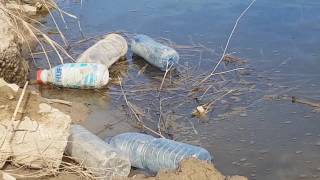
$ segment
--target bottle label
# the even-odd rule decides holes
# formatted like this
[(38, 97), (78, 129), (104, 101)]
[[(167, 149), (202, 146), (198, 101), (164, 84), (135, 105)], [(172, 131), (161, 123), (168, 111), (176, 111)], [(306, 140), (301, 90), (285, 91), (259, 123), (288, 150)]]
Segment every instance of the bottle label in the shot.
[(61, 84), (62, 80), (61, 82), (62, 76), (62, 70), (61, 66), (57, 66), (55, 70), (55, 82)]
[(100, 83), (103, 75), (105, 71), (105, 66), (103, 65), (92, 64), (80, 63), (75, 63), (71, 64), (72, 63), (69, 64), (59, 65), (55, 67), (54, 72), (54, 84), (65, 87), (76, 88), (94, 88), (100, 86), (99, 82)]

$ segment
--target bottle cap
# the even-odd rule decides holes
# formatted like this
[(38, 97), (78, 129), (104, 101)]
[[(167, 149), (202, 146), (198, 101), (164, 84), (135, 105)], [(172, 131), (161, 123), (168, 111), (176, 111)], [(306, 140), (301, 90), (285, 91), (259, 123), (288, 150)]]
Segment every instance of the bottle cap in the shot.
[(40, 68), (38, 71), (37, 69), (37, 74), (36, 79), (38, 84), (43, 84), (43, 82), (41, 78), (41, 75), (42, 71)]

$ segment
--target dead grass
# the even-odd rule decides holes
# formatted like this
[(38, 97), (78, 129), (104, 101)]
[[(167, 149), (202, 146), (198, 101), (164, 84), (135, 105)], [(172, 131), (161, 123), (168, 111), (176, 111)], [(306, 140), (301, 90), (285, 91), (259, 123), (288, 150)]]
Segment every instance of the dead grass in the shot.
[(55, 27), (58, 31), (58, 33), (63, 41), (64, 45), (61, 45), (57, 42), (51, 38), (44, 32), (40, 28), (47, 27), (39, 21), (36, 17), (32, 17), (28, 16), (22, 12), (9, 9), (4, 6), (0, 6), (0, 10), (2, 11), (10, 17), (13, 23), (9, 22), (12, 26), (17, 34), (29, 48), (30, 55), (35, 63), (33, 51), (30, 47), (32, 47), (27, 40), (26, 36), (28, 35), (34, 39), (39, 45), (41, 49), (41, 53), (43, 53), (47, 61), (49, 67), (52, 67), (50, 58), (49, 57), (47, 48), (51, 48), (55, 52), (59, 59), (62, 64), (64, 63), (63, 55), (64, 55), (74, 61), (74, 58), (70, 56), (66, 49), (68, 47), (68, 43), (65, 37), (60, 29), (61, 29), (56, 22), (56, 19), (51, 12), (52, 8), (56, 8), (59, 13), (61, 18), (65, 23), (64, 16), (67, 16), (72, 18), (77, 19), (77, 17), (69, 13), (67, 13), (57, 6), (57, 4), (53, 1), (47, 1), (41, 0), (42, 4), (47, 10), (51, 18), (55, 25)]

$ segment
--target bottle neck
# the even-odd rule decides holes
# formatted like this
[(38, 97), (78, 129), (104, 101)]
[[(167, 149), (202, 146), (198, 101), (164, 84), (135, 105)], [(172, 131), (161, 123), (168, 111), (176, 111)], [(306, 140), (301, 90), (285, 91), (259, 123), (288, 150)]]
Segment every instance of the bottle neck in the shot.
[(38, 83), (43, 84), (41, 83), (46, 84), (48, 82), (53, 82), (50, 80), (52, 80), (51, 76), (48, 70), (38, 70), (37, 73), (37, 79)]

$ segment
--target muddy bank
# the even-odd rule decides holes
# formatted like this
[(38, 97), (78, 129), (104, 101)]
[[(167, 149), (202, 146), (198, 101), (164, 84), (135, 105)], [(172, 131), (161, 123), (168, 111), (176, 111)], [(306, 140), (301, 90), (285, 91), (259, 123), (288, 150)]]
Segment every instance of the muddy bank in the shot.
[(130, 178), (117, 178), (114, 180), (178, 180), (176, 179), (183, 180), (188, 180), (192, 179), (197, 180), (247, 180), (247, 178), (246, 177), (238, 176), (225, 176), (214, 167), (215, 166), (206, 162), (191, 158), (192, 159), (187, 159), (182, 161), (180, 166), (177, 170), (173, 171), (161, 171), (154, 177), (147, 177), (144, 175), (139, 174), (134, 176)]

